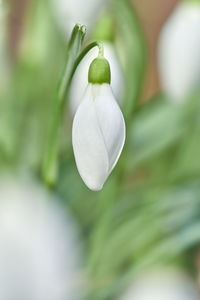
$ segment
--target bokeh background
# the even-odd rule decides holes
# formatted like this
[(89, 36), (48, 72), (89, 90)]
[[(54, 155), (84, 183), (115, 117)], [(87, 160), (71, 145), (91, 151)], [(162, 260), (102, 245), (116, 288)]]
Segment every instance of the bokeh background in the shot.
[[(196, 0), (185, 1), (171, 0), (84, 0), (0, 0), (0, 7), (0, 207), (0, 299), (52, 300), (77, 299), (108, 300), (118, 299), (127, 300), (194, 300), (199, 299), (200, 279), (200, 158), (200, 90), (200, 2)], [(82, 181), (76, 168), (71, 142), (74, 90), (78, 92), (89, 66), (88, 60), (76, 73), (63, 110), (58, 139), (58, 172), (53, 186), (46, 185), (42, 173), (58, 82), (65, 63), (71, 31), (76, 23), (86, 25), (87, 31), (83, 44), (83, 48), (91, 41), (102, 41), (109, 49), (114, 68), (113, 77), (117, 76), (116, 95), (125, 118), (127, 129), (126, 143), (120, 160), (101, 191), (96, 193), (89, 190)]]

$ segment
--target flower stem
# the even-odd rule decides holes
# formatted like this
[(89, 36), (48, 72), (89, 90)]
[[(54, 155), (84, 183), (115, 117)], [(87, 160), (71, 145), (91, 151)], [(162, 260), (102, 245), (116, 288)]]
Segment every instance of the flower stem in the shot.
[(96, 43), (98, 44), (99, 51), (99, 55), (100, 57), (104, 57), (104, 48), (102, 43), (100, 42)]
[(103, 44), (100, 42), (94, 41), (96, 42), (93, 42), (86, 46), (82, 52), (80, 54), (75, 61), (73, 69), (72, 68), (71, 78), (71, 80), (75, 72), (77, 67), (81, 61), (85, 56), (92, 48), (97, 47), (99, 48), (99, 55), (102, 56), (104, 55), (104, 51)]

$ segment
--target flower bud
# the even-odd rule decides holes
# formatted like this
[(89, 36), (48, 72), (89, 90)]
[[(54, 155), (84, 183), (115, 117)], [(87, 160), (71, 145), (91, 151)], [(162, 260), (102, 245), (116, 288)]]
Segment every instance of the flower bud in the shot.
[(200, 29), (200, 3), (193, 1), (188, 2), (184, 2), (178, 5), (162, 29), (159, 41), (158, 47), (159, 69), (162, 88), (172, 99), (179, 101), (189, 96), (197, 87), (200, 81)]
[(95, 59), (94, 59), (90, 66), (88, 76), (88, 81), (89, 83), (98, 84), (106, 83), (110, 84), (111, 79), (110, 68), (108, 61), (103, 57), (99, 57)]
[(86, 91), (74, 117), (72, 135), (73, 148), (77, 167), (81, 177), (87, 186), (92, 190), (98, 191), (102, 189), (104, 183), (116, 164), (123, 148), (125, 140), (125, 124), (123, 116), (117, 103), (114, 97), (109, 83), (110, 79), (110, 69), (107, 61), (103, 58), (98, 58), (92, 62), (89, 71), (89, 83), (86, 89)]

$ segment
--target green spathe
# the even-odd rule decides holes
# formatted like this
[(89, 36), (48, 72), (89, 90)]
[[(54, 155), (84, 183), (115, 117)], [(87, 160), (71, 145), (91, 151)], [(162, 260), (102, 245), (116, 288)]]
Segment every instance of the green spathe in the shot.
[(101, 84), (106, 83), (110, 84), (111, 80), (111, 74), (109, 62), (102, 56), (103, 57), (98, 57), (92, 61), (92, 62), (89, 69), (88, 78), (88, 82), (94, 84)]

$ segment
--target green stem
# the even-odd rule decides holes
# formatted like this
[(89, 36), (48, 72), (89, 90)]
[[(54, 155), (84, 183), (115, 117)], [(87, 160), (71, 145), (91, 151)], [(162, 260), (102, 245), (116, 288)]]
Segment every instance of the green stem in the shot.
[(76, 25), (74, 28), (69, 44), (69, 49), (67, 53), (66, 61), (63, 73), (62, 72), (61, 78), (58, 84), (58, 88), (57, 95), (61, 102), (65, 102), (67, 93), (67, 89), (71, 80), (71, 75), (74, 64), (75, 64), (74, 61), (76, 61), (76, 57), (79, 55), (80, 51), (83, 41), (86, 31), (86, 30), (85, 26)]
[(103, 44), (100, 42), (94, 41), (96, 42), (93, 42), (86, 46), (82, 52), (80, 54), (75, 61), (74, 66), (71, 73), (71, 79), (72, 79), (75, 72), (76, 71), (77, 67), (81, 61), (85, 56), (92, 48), (97, 47), (99, 48), (99, 55), (103, 56), (104, 55), (104, 51)]
[(100, 57), (104, 57), (104, 49), (103, 44), (99, 42), (98, 44), (99, 50), (99, 55)]

